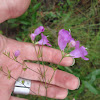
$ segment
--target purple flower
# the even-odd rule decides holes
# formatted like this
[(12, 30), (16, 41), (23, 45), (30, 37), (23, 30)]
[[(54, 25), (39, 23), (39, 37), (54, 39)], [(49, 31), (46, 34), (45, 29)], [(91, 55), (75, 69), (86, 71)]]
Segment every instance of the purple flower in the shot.
[(76, 43), (76, 41), (72, 38), (69, 43), (69, 47), (72, 48), (70, 47), (75, 47)]
[(87, 58), (83, 56), (85, 56), (89, 53), (87, 52), (85, 47), (84, 46), (78, 47), (79, 46), (78, 42), (79, 43), (78, 41), (76, 48), (72, 51), (71, 50), (70, 55), (74, 58), (80, 58), (80, 57), (85, 60), (90, 60)]
[(39, 26), (36, 30), (35, 28), (34, 34), (38, 35), (42, 32), (44, 32), (44, 27), (43, 26)]
[(59, 31), (58, 38), (58, 44), (60, 48), (60, 49), (64, 51), (65, 47), (66, 47), (67, 43), (69, 43), (72, 38), (72, 37), (69, 31), (62, 29)]
[(36, 34), (32, 33), (30, 36), (32, 41), (34, 41), (36, 36)]
[(76, 43), (75, 48), (79, 48), (80, 44), (79, 40), (78, 42), (77, 40)]
[(41, 35), (42, 39), (39, 41), (38, 42), (39, 45), (44, 45), (53, 46), (47, 42), (49, 42), (47, 38), (48, 37), (42, 34), (44, 33), (41, 33)]
[(36, 30), (35, 28), (34, 34), (33, 32), (30, 36), (32, 41), (34, 41), (36, 36), (38, 35), (42, 32), (44, 32), (44, 27), (43, 26), (39, 26)]
[(14, 54), (14, 58), (15, 56), (16, 58), (20, 55), (20, 51), (18, 50), (16, 50)]
[(69, 43), (69, 44), (70, 49), (72, 47), (78, 48), (80, 44), (79, 41), (76, 41), (72, 38)]

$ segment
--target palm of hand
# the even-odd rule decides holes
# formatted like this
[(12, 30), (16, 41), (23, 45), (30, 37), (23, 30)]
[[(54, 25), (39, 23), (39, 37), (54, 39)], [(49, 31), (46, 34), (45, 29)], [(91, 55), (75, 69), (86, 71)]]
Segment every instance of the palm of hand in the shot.
[[(23, 78), (32, 80), (32, 84), (31, 89), (38, 95), (46, 96), (46, 91), (43, 84), (40, 82), (38, 81), (42, 81), (44, 82), (41, 77), (41, 75), (36, 73), (37, 72), (39, 72), (39, 68), (41, 68), (41, 71), (43, 74), (44, 70), (44, 69), (42, 65), (39, 66), (39, 64), (31, 63), (26, 63), (26, 64), (30, 69), (28, 69), (25, 71), (22, 70), (23, 66), (16, 62), (10, 59), (3, 54), (1, 54), (0, 57), (0, 64), (2, 65), (4, 72), (8, 73), (8, 68), (11, 72), (11, 76), (15, 77), (9, 80), (7, 77), (8, 76), (5, 76), (3, 72), (1, 72), (0, 77), (0, 86), (2, 86), (4, 87), (1, 87), (1, 95), (3, 95), (2, 93), (4, 93), (4, 88), (6, 92), (6, 96), (2, 96), (4, 97), (3, 100), (5, 100), (9, 97), (10, 98), (12, 90), (13, 90), (14, 84), (16, 80), (13, 79), (16, 79), (18, 79), (18, 77), (22, 77)], [(52, 98), (56, 98), (60, 99), (65, 98), (68, 92), (67, 93), (67, 89), (69, 89), (73, 90), (77, 88), (79, 84), (79, 80), (74, 75), (64, 72), (57, 70), (56, 70), (55, 74), (50, 84), (49, 83), (50, 88), (47, 89), (48, 92), (47, 96)], [(38, 60), (33, 45), (29, 43), (24, 43), (18, 42), (14, 40), (9, 39), (8, 38), (6, 47), (3, 52), (6, 50), (6, 51), (11, 53), (11, 57), (16, 50), (20, 50), (21, 53), (19, 57), (18, 56), (18, 61), (22, 63), (25, 60)], [(60, 51), (51, 48), (45, 47), (43, 47), (43, 60), (48, 62), (52, 62), (56, 64), (60, 61), (61, 58)], [(43, 66), (45, 67), (45, 71), (47, 69), (45, 76), (47, 84), (48, 83), (51, 78), (54, 71), (53, 69), (47, 66)], [(72, 63), (72, 58), (69, 57), (62, 60), (61, 65), (66, 66), (70, 66)], [(39, 86), (41, 86), (40, 91), (39, 95), (38, 93), (38, 90)], [(31, 90), (30, 94), (34, 94)], [(33, 69), (35, 71), (32, 71)], [(8, 93), (9, 90), (9, 95)], [(31, 68), (32, 70), (30, 70)]]
[[(13, 91), (14, 84), (17, 79), (20, 75), (22, 71), (22, 67), (17, 63), (9, 58), (3, 54), (5, 51), (12, 53), (11, 54), (18, 48), (14, 45), (16, 45), (16, 42), (12, 43), (14, 41), (9, 41), (8, 38), (5, 44), (3, 44), (3, 47), (5, 47), (1, 53), (0, 56), (0, 66), (2, 66), (2, 70), (4, 71), (0, 71), (0, 87), (1, 85), (0, 90), (1, 95), (0, 98), (3, 100), (10, 100), (12, 91)], [(11, 71), (10, 75), (14, 77), (9, 79), (8, 78), (9, 75), (8, 70)], [(4, 94), (5, 92), (5, 96)]]

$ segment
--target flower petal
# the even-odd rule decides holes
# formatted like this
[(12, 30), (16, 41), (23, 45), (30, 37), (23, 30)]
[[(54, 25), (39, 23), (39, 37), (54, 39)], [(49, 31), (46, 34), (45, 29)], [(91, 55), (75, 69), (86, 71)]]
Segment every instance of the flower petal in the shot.
[(74, 58), (80, 58), (82, 55), (80, 49), (74, 49), (74, 50), (70, 52), (70, 55)]
[(60, 49), (64, 51), (65, 48), (67, 44), (67, 42), (65, 41), (63, 36), (58, 36), (58, 44), (60, 48)]
[(20, 55), (20, 51), (18, 50), (16, 50), (14, 54), (14, 58), (15, 56), (16, 58)]
[(80, 44), (79, 40), (78, 42), (77, 40), (76, 43), (75, 48), (79, 48)]
[(74, 58), (80, 58), (80, 57), (85, 60), (89, 60), (90, 59), (83, 56), (85, 56), (89, 53), (84, 49), (87, 49), (83, 46), (79, 47), (81, 48), (75, 48), (72, 52), (71, 50), (70, 55)]
[(46, 45), (50, 46), (52, 45), (47, 42), (49, 42), (47, 38), (48, 37), (42, 34), (44, 33), (41, 33), (41, 37), (43, 38), (39, 41), (38, 40), (38, 44), (42, 45)]
[(36, 36), (36, 34), (32, 33), (30, 36), (32, 41), (34, 41)]
[(84, 57), (85, 56), (89, 53), (85, 50), (87, 49), (83, 46), (81, 46), (80, 49), (83, 53)]
[(67, 43), (69, 43), (72, 38), (72, 37), (69, 31), (62, 29), (61, 29), (58, 34), (58, 44), (60, 48), (60, 49), (64, 51), (65, 47), (66, 47)]
[(76, 45), (76, 41), (72, 38), (69, 43), (69, 47), (75, 47)]
[(89, 60), (89, 58), (83, 57), (81, 57), (85, 60)]
[(42, 32), (44, 32), (44, 27), (43, 26), (39, 26), (36, 30), (35, 28), (34, 34), (38, 35)]

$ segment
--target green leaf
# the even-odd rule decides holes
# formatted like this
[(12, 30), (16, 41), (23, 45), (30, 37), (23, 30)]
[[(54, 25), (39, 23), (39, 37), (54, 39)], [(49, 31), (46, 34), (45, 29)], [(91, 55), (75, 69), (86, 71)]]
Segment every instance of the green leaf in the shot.
[(21, 19), (25, 20), (25, 19), (28, 15), (28, 11), (26, 11), (20, 18), (19, 20), (23, 20)]
[(14, 23), (18, 20), (16, 19), (10, 19), (6, 22), (10, 23)]
[(23, 42), (22, 41), (20, 38), (16, 37), (17, 42), (18, 41), (19, 41)]
[(95, 94), (98, 94), (98, 91), (94, 88), (96, 87), (91, 86), (93, 85), (86, 81), (83, 81), (85, 87), (89, 89), (89, 91)]
[(57, 69), (56, 67), (52, 67), (55, 72)]
[(12, 78), (11, 77), (11, 72), (8, 68), (7, 66), (8, 72), (8, 79)]
[(26, 71), (27, 69), (28, 68), (23, 68), (23, 71)]
[(71, 16), (72, 14), (72, 12), (70, 12), (68, 13), (63, 15), (63, 22), (67, 22)]
[(0, 34), (4, 34), (3, 33), (0, 29)]
[(31, 19), (31, 23), (33, 23), (31, 24), (36, 23), (37, 10), (38, 10), (41, 4), (42, 3), (38, 3), (32, 8), (31, 12), (33, 13)]
[(41, 3), (37, 3), (33, 8), (34, 12), (35, 11), (40, 7)]
[(7, 52), (7, 56), (10, 57), (10, 52)]
[(22, 80), (22, 84), (26, 83), (24, 82), (26, 81)]
[(59, 68), (59, 69), (64, 71), (66, 69), (62, 66), (58, 65), (57, 68)]
[(98, 69), (94, 71), (89, 74), (89, 75), (85, 78), (90, 79), (90, 83), (94, 82), (96, 80), (96, 76), (100, 75), (100, 69)]
[(68, 5), (70, 6), (71, 5), (71, 1), (69, 0), (67, 0)]
[(65, 67), (65, 68), (68, 72), (73, 73), (73, 72), (69, 67)]
[(100, 74), (100, 69), (98, 69), (90, 73), (87, 77), (88, 78), (92, 77), (90, 76), (95, 76)]
[(36, 20), (37, 12), (33, 12), (35, 13), (32, 15), (32, 22), (30, 23), (36, 23)]
[(30, 25), (30, 22), (26, 21), (22, 20), (24, 21), (20, 21), (20, 23), (26, 25)]
[(69, 100), (67, 97), (63, 100)]
[(81, 92), (82, 93), (84, 90), (84, 84), (82, 84), (80, 88), (78, 90), (75, 96), (75, 99), (77, 99)]

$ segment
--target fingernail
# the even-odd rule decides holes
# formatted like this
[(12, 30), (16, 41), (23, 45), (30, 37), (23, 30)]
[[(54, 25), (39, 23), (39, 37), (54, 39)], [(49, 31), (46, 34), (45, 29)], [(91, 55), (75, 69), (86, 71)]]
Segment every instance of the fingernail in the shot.
[(80, 85), (80, 80), (77, 76), (79, 84), (77, 88), (78, 89)]
[(73, 76), (70, 80), (66, 82), (66, 88), (71, 89), (69, 90), (74, 90), (79, 88), (80, 84), (80, 82), (79, 78), (74, 76), (74, 78)]
[(75, 63), (75, 59), (73, 57), (73, 62), (71, 66), (73, 66)]

